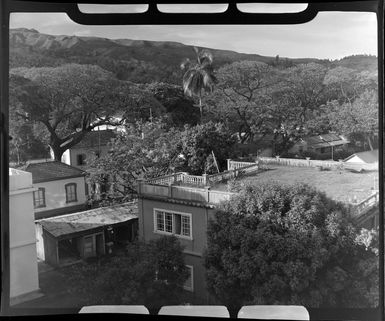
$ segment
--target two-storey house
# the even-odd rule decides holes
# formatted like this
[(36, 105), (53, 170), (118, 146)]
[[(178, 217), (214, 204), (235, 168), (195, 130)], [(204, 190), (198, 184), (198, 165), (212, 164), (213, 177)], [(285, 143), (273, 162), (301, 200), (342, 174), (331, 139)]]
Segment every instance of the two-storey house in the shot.
[[(109, 148), (108, 144), (116, 135), (115, 131), (110, 129), (104, 130), (97, 130), (88, 132), (80, 142), (74, 146), (66, 150), (63, 154), (61, 161), (66, 164), (85, 170), (86, 170), (87, 166), (87, 162), (93, 157), (100, 157), (108, 153)], [(53, 153), (51, 149), (51, 156), (53, 159)]]
[(57, 161), (48, 161), (44, 162), (27, 164), (23, 170), (32, 174), (33, 185), (36, 189), (33, 194), (33, 200), (35, 215), (35, 219), (46, 218), (87, 209), (87, 188), (85, 179), (86, 173), (82, 170)]
[[(231, 166), (228, 171), (213, 175), (193, 176), (183, 172), (148, 180), (138, 181), (138, 192), (139, 236), (141, 240), (146, 242), (164, 235), (176, 235), (184, 249), (184, 259), (190, 275), (185, 284), (185, 289), (191, 292), (192, 301), (208, 303), (212, 302), (206, 289), (206, 282), (203, 255), (207, 245), (207, 229), (209, 220), (214, 218), (215, 206), (224, 200), (228, 200), (232, 194), (226, 191), (218, 190), (212, 187), (223, 180), (236, 176), (238, 171), (237, 167)], [(242, 166), (246, 166), (244, 171), (254, 171), (259, 167), (254, 163), (243, 163)]]

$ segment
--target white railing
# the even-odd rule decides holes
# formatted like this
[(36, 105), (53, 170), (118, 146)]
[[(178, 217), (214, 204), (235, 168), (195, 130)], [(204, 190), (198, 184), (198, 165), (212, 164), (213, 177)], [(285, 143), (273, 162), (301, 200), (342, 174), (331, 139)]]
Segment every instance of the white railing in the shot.
[(235, 161), (228, 159), (227, 162), (227, 169), (228, 171), (243, 168), (250, 166), (256, 165), (256, 163), (254, 162), (249, 162)]
[(240, 162), (236, 161), (228, 160), (228, 164), (229, 170), (215, 174), (210, 175), (204, 174), (201, 176), (194, 175), (190, 175), (185, 172), (177, 172), (177, 173), (144, 180), (145, 184), (162, 185), (168, 185), (180, 183), (188, 185), (201, 186), (199, 187), (205, 186), (212, 185), (231, 178), (237, 177), (241, 173), (248, 173), (255, 172), (258, 168), (258, 164), (254, 162)]
[(359, 216), (368, 210), (375, 206), (379, 203), (379, 192), (376, 192), (374, 193), (362, 201), (357, 204), (356, 203), (353, 207), (355, 216)]
[(182, 174), (181, 182), (184, 184), (188, 184), (200, 186), (205, 186), (207, 183), (207, 177), (206, 175), (200, 176), (184, 174), (183, 176)]
[(229, 199), (234, 193), (212, 190), (205, 188), (186, 186), (170, 185), (166, 186), (156, 185), (152, 185), (145, 182), (140, 182), (139, 180), (138, 191), (139, 196), (148, 196), (181, 200), (185, 200), (193, 202), (216, 204)]
[(166, 175), (154, 178), (146, 179), (145, 182), (149, 184), (168, 185), (183, 181), (183, 179), (184, 175), (188, 174), (184, 172), (177, 172), (177, 173)]

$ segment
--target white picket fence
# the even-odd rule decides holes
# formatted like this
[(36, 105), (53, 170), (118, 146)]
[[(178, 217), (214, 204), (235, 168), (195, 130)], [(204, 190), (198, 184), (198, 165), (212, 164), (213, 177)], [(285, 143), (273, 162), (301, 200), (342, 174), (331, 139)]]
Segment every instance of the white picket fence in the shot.
[(352, 163), (335, 161), (321, 160), (301, 159), (297, 159), (274, 157), (258, 157), (258, 164), (269, 165), (289, 166), (300, 167), (318, 167), (334, 169), (342, 169), (349, 170), (362, 171), (361, 170), (374, 171), (378, 170), (378, 164)]

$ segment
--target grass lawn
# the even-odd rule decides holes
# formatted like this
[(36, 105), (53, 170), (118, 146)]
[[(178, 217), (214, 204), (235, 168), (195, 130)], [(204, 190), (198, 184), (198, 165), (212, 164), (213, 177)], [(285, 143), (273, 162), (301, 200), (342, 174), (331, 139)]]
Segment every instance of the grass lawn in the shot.
[[(359, 202), (370, 195), (375, 183), (378, 190), (378, 172), (354, 173), (347, 171), (340, 171), (336, 170), (326, 171), (321, 171), (317, 168), (305, 167), (275, 166), (269, 164), (269, 169), (241, 179), (243, 181), (258, 183), (270, 183), (275, 182), (281, 184), (305, 183), (316, 188), (321, 191), (325, 192), (332, 199), (344, 202), (352, 201), (355, 197)], [(227, 185), (223, 184), (214, 187), (215, 190), (227, 190)]]

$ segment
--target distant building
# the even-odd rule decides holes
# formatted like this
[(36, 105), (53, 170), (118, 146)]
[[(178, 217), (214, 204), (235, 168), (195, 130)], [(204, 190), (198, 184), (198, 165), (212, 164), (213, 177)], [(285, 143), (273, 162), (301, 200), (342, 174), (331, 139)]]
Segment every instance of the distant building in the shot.
[(36, 240), (34, 222), (33, 192), (37, 189), (32, 186), (32, 174), (23, 171), (10, 168), (9, 173), (9, 194), (10, 244), (10, 294), (11, 304), (15, 304), (36, 298), (42, 295), (39, 290), (38, 269), (36, 255)]
[(82, 170), (57, 161), (50, 161), (46, 162), (26, 164), (24, 170), (32, 174), (33, 185), (36, 189), (33, 194), (33, 201), (35, 212), (35, 218), (37, 219), (60, 215), (86, 209), (87, 205), (87, 188), (85, 178), (86, 173)]
[[(87, 165), (87, 159), (94, 157), (100, 157), (108, 153), (108, 143), (116, 136), (115, 131), (108, 129), (106, 130), (102, 130), (92, 131), (88, 132), (80, 142), (74, 146), (68, 149), (63, 153), (61, 161), (66, 164), (82, 169), (86, 169)], [(51, 151), (51, 155), (52, 159), (54, 158), (52, 148)]]
[(344, 162), (351, 163), (373, 164), (374, 164), (379, 162), (379, 158), (378, 149), (367, 151), (356, 153), (350, 156), (343, 160)]
[(327, 154), (331, 154), (333, 148), (333, 152), (342, 150), (347, 147), (350, 142), (345, 137), (332, 133), (325, 134), (305, 137), (296, 142), (289, 150), (289, 153), (295, 154), (298, 153), (302, 153), (307, 151), (311, 151), (322, 155)]
[(54, 266), (64, 265), (76, 261), (108, 254), (136, 238), (138, 226), (138, 210), (137, 203), (126, 203), (107, 207), (97, 208), (86, 211), (43, 219), (36, 221), (37, 251), (39, 258)]

